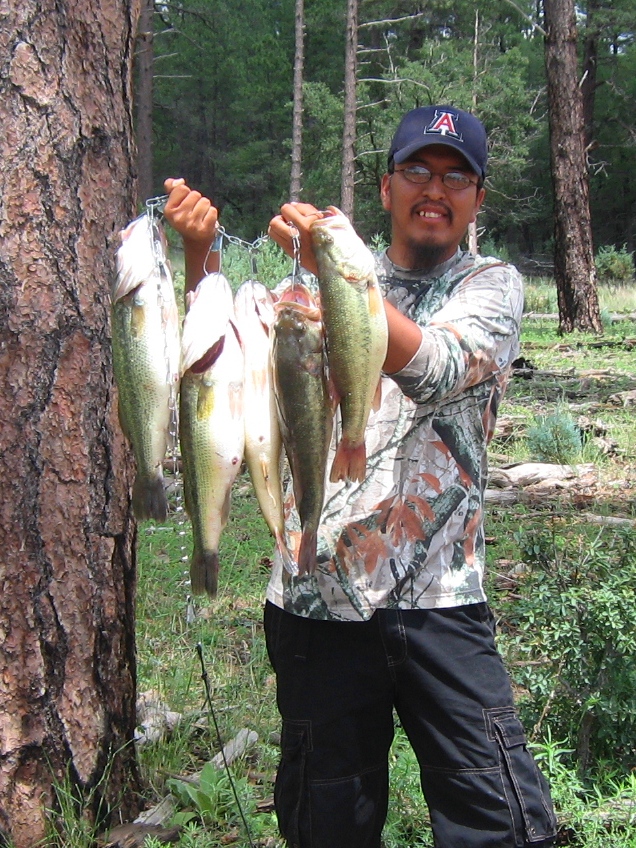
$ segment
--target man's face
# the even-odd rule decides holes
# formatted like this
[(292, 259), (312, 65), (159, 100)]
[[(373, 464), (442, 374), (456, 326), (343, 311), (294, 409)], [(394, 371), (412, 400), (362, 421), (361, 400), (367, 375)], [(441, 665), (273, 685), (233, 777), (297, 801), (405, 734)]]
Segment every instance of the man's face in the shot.
[[(401, 267), (426, 270), (452, 257), (471, 222), (475, 220), (485, 194), (484, 189), (473, 185), (461, 190), (449, 189), (442, 181), (443, 175), (451, 171), (464, 173), (476, 183), (478, 178), (460, 152), (444, 145), (432, 145), (415, 152), (407, 161), (397, 165), (394, 174), (384, 174), (381, 187), (382, 206), (392, 215), (392, 240), (389, 252), (390, 259)], [(400, 171), (410, 165), (422, 165), (434, 175), (427, 184), (411, 183)]]

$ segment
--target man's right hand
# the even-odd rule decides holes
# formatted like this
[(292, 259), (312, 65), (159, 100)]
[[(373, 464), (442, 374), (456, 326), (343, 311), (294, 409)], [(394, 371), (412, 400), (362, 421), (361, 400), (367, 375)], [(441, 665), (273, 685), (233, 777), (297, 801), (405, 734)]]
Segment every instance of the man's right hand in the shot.
[(197, 191), (190, 189), (182, 178), (169, 178), (164, 181), (164, 188), (169, 196), (164, 209), (164, 215), (169, 224), (182, 236), (184, 248), (186, 292), (193, 290), (205, 274), (219, 270), (220, 263), (218, 254), (209, 252), (218, 228), (218, 212), (209, 199)]
[(164, 181), (164, 188), (169, 196), (164, 211), (164, 215), (172, 227), (181, 235), (185, 242), (199, 243), (205, 242), (208, 249), (214, 238), (218, 224), (218, 212), (209, 199), (197, 191), (190, 189), (182, 178), (177, 179), (169, 178)]
[[(299, 261), (302, 267), (315, 274), (318, 272), (315, 256), (313, 250), (310, 229), (311, 224), (318, 219), (325, 217), (325, 213), (308, 203), (292, 202), (282, 205), (280, 214), (271, 219), (268, 232), (271, 238), (290, 256), (294, 257), (293, 237), (296, 233), (300, 239), (300, 254)], [(329, 207), (330, 212), (333, 207)]]

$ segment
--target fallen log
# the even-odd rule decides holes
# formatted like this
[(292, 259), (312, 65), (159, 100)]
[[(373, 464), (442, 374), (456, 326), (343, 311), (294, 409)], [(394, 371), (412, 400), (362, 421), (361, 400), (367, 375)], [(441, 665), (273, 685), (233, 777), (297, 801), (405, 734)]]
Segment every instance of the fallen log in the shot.
[(489, 483), (493, 486), (502, 489), (513, 487), (525, 487), (545, 482), (560, 483), (570, 480), (579, 480), (583, 477), (594, 473), (594, 464), (574, 465), (562, 465), (546, 463), (526, 462), (490, 470)]

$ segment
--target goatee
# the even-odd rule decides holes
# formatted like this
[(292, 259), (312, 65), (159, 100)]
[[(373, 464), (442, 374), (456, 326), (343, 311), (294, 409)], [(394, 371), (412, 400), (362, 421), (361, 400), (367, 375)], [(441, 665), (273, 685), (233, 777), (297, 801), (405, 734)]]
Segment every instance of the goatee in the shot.
[(410, 259), (409, 266), (411, 270), (416, 271), (428, 272), (443, 261), (443, 259), (448, 250), (448, 245), (430, 244), (424, 244), (413, 241), (408, 244)]

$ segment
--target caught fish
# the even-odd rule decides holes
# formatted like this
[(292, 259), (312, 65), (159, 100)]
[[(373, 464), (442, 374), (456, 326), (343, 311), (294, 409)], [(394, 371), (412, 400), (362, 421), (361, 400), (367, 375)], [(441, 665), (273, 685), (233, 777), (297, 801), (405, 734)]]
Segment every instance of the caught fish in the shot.
[(245, 359), (244, 386), (245, 441), (245, 458), (261, 512), (276, 542), (286, 567), (293, 570), (294, 566), (285, 542), (282, 497), (282, 486), (280, 473), (282, 442), (272, 382), (272, 368), (270, 354), (270, 332), (275, 316), (273, 295), (262, 283), (249, 279), (239, 287), (234, 299), (234, 307)]
[(334, 207), (330, 207), (332, 214), (317, 220), (311, 226), (312, 242), (317, 264), (321, 306), (326, 333), (330, 375), (340, 407), (342, 430), (330, 474), (332, 483), (339, 480), (362, 481), (366, 474), (365, 430), (379, 382), (388, 344), (388, 329), (381, 291), (377, 280), (373, 255), (356, 233), (347, 217)]
[(219, 566), (218, 547), (221, 534), (229, 515), (232, 485), (240, 469), (244, 446), (243, 391), (243, 355), (236, 326), (230, 285), (222, 274), (208, 274), (198, 285), (194, 293), (188, 295), (189, 308), (184, 321), (182, 337), (180, 408), (179, 428), (183, 466), (185, 507), (192, 524), (193, 548), (190, 571), (192, 592), (213, 595), (217, 592)]
[(324, 336), (320, 312), (310, 291), (300, 283), (288, 289), (275, 305), (276, 319), (272, 327), (272, 363), (274, 387), (283, 441), (291, 469), (294, 495), (301, 523), (302, 533), (297, 559), (299, 574), (312, 573), (316, 565), (317, 534), (324, 498), (326, 466), (333, 419), (331, 396), (325, 370)]
[(163, 465), (171, 428), (176, 429), (176, 399), (179, 371), (179, 320), (170, 267), (166, 255), (165, 233), (157, 220), (143, 214), (132, 222), (120, 233), (121, 243), (116, 256), (117, 274), (111, 297), (113, 368), (119, 396), (119, 416), (122, 429), (131, 444), (137, 468), (132, 494), (133, 512), (138, 519), (166, 520), (167, 506), (163, 478)]

